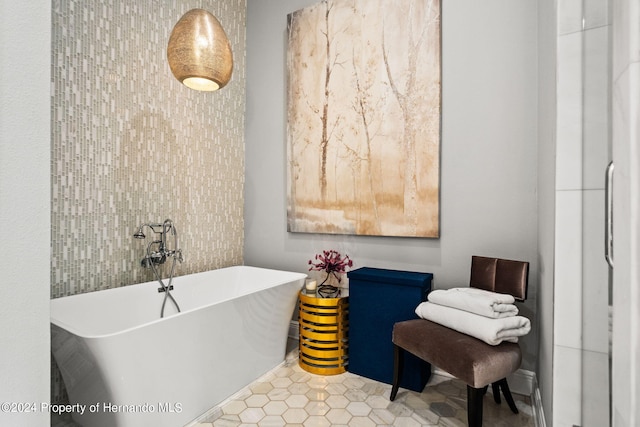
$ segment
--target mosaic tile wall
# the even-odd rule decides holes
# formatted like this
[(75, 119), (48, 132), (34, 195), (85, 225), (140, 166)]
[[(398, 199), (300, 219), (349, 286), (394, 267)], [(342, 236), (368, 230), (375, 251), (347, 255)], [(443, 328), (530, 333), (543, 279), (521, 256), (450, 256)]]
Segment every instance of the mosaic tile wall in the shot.
[[(139, 224), (172, 218), (176, 226), (185, 261), (177, 267), (176, 276), (243, 263), (244, 114), (245, 108), (245, 0), (152, 1), (148, 0), (109, 0), (98, 2), (71, 0), (53, 0), (52, 5), (52, 291), (53, 298), (153, 280), (150, 271), (140, 268), (146, 246), (131, 236)], [(186, 11), (197, 7), (207, 9), (219, 19), (231, 41), (235, 65), (231, 82), (219, 92), (196, 92), (180, 84), (172, 75), (166, 60), (166, 44), (173, 26)]]

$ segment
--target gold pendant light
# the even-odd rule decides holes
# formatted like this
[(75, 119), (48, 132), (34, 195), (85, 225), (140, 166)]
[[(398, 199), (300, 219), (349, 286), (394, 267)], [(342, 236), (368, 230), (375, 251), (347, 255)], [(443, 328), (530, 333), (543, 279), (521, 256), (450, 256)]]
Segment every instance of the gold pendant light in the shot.
[(174, 27), (169, 39), (167, 50), (167, 56), (170, 68), (175, 78), (188, 87), (199, 91), (214, 91), (223, 87), (229, 82), (233, 68), (233, 59), (230, 43), (220, 23), (214, 15), (202, 9), (192, 9), (183, 15)]

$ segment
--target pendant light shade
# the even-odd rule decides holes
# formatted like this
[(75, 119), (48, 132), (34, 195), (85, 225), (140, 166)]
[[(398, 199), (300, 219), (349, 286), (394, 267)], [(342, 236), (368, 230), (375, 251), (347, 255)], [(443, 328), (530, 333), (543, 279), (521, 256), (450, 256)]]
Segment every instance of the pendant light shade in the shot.
[(202, 9), (193, 9), (184, 14), (174, 27), (170, 36), (167, 49), (167, 56), (170, 68), (176, 79), (192, 89), (204, 91), (214, 91), (223, 87), (228, 83), (231, 77), (233, 66), (233, 59), (230, 43), (220, 23), (214, 15)]

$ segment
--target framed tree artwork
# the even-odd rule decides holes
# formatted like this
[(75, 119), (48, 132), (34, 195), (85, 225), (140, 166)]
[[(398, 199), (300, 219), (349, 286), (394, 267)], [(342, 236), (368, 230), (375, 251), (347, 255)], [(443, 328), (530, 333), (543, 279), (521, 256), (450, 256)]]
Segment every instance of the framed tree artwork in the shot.
[(290, 232), (439, 238), (439, 189), (441, 90), (441, 39), (440, 0), (326, 0), (288, 15), (287, 62), (287, 225)]

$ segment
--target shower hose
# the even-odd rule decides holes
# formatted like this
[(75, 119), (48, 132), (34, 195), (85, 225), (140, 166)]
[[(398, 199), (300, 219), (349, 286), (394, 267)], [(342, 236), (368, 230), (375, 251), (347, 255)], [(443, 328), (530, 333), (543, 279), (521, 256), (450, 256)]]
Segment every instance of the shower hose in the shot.
[[(173, 259), (168, 285), (165, 285), (164, 281), (161, 278), (155, 263), (154, 262), (150, 262), (154, 275), (156, 279), (161, 286), (165, 294), (161, 308), (160, 317), (163, 318), (167, 299), (171, 299), (177, 310), (179, 312), (181, 311), (179, 305), (173, 297), (170, 292), (172, 280), (174, 275), (174, 271), (176, 263), (176, 259), (175, 256), (172, 256)], [(151, 261), (151, 254), (150, 249), (152, 244), (157, 242), (151, 242), (147, 247), (147, 256)]]

